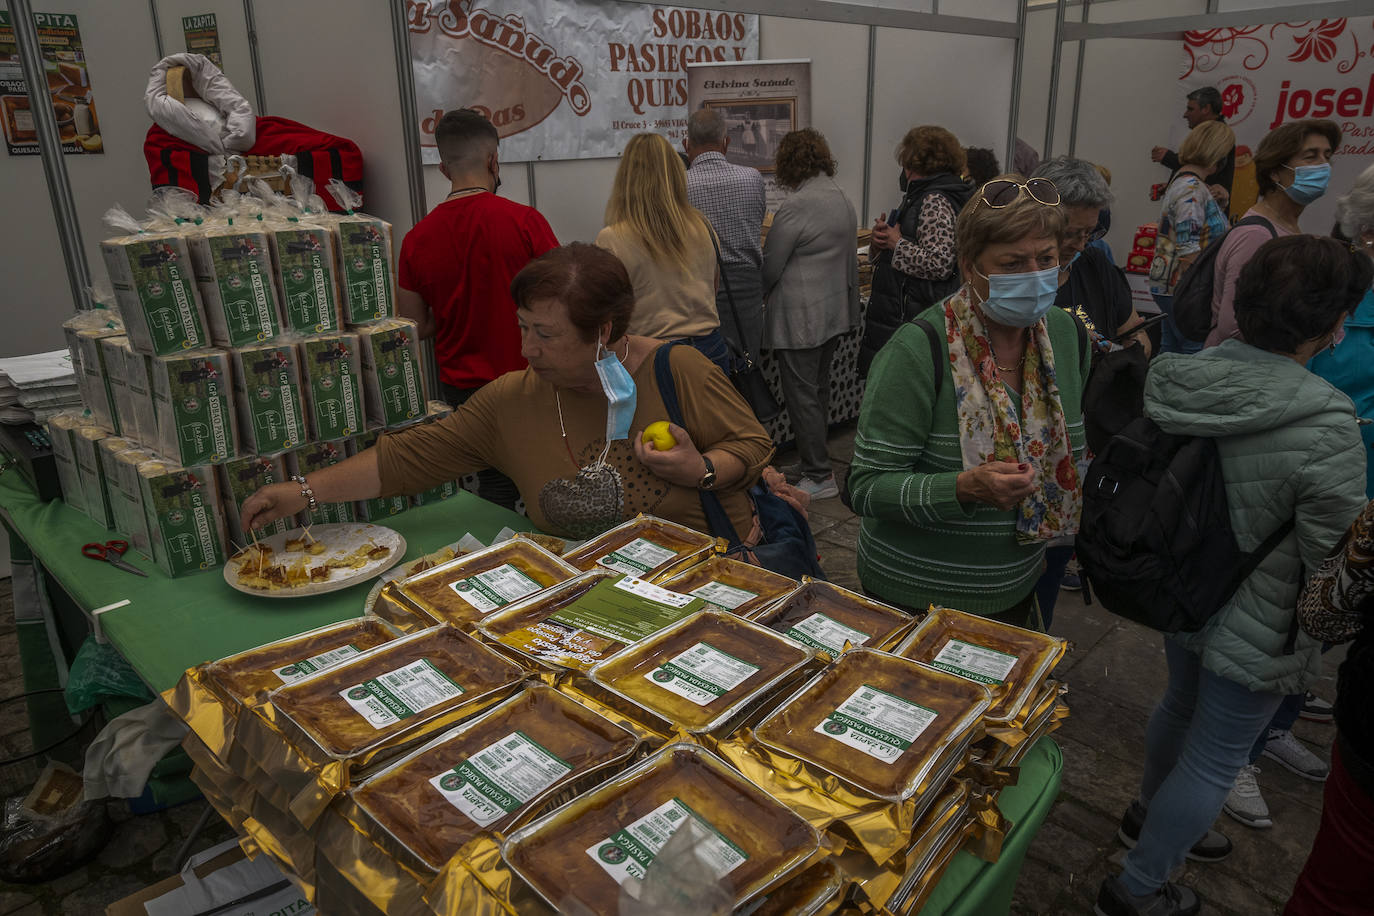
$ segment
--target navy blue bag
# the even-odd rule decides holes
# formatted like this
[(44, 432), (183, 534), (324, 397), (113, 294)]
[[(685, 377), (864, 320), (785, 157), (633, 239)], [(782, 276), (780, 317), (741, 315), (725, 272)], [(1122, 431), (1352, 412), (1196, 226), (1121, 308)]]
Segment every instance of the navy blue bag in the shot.
[[(807, 520), (792, 506), (760, 484), (756, 484), (748, 491), (763, 534), (762, 540), (753, 547), (745, 546), (715, 492), (698, 490), (711, 535), (725, 539), (729, 545), (728, 555), (791, 578), (800, 579), (803, 575), (822, 580), (827, 578), (817, 559), (818, 550)], [(664, 344), (655, 353), (655, 376), (670, 422), (686, 428), (670, 366), (670, 355), (673, 344)]]

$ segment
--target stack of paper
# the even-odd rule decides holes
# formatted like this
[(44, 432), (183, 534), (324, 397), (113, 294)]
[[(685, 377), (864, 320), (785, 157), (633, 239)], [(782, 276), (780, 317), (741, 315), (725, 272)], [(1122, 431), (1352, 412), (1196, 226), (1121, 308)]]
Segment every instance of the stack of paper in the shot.
[(68, 350), (62, 349), (45, 353), (0, 359), (0, 423), (19, 425), (28, 422), (44, 423), (51, 416), (70, 407), (81, 407), (81, 401), (74, 366)]

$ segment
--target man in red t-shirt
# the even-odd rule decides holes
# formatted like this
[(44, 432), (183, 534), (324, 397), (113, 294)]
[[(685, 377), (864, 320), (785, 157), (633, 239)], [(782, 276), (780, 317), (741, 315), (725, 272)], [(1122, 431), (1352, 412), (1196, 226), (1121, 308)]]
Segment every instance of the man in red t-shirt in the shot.
[[(495, 196), (499, 185), (498, 132), (486, 117), (469, 108), (446, 111), (436, 128), (435, 139), (441, 160), (440, 171), (451, 183), (450, 194), (407, 234), (400, 249), (398, 311), (417, 322), (422, 338), (433, 337), (445, 400), (456, 407), (466, 401), (476, 390), (506, 372), (524, 368), (515, 304), (509, 291), (512, 279), (531, 259), (559, 245), (546, 220), (535, 209)], [(479, 473), (480, 496), (511, 508), (519, 496), (512, 482), (495, 470)]]

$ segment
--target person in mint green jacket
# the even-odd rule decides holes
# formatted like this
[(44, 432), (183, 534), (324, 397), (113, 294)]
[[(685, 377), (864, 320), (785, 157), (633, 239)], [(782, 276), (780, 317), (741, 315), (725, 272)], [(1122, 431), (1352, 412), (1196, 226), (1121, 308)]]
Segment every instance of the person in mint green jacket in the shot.
[(1266, 242), (1240, 272), (1234, 310), (1244, 341), (1232, 339), (1192, 356), (1164, 354), (1151, 365), (1145, 391), (1145, 413), (1166, 433), (1216, 439), (1231, 523), (1239, 548), (1250, 552), (1291, 517), (1296, 525), (1200, 631), (1164, 637), (1169, 683), (1146, 731), (1146, 756), (1139, 797), (1127, 811), (1118, 835), (1130, 847), (1122, 875), (1104, 880), (1095, 912), (1105, 915), (1196, 913), (1197, 895), (1166, 880), (1185, 857), (1214, 862), (1229, 854), (1231, 842), (1210, 828), (1252, 746), (1286, 695), (1301, 694), (1321, 676), (1321, 643), (1296, 629), (1295, 609), (1304, 569), (1314, 572), (1364, 506), (1365, 452), (1350, 398), (1305, 368), (1313, 355), (1328, 346), (1374, 276), (1370, 260), (1332, 239), (1295, 234)]
[(1086, 449), (1080, 402), (1091, 356), (1084, 331), (1069, 312), (1054, 307), (1058, 284), (1059, 246), (1066, 224), (1057, 189), (1048, 179), (1003, 176), (980, 187), (958, 216), (955, 229), (962, 288), (899, 329), (873, 360), (863, 401), (848, 482), (853, 510), (862, 517), (856, 562), (863, 589), (883, 601), (920, 612), (933, 603), (1039, 629), (1040, 620), (1034, 594), (1048, 540), (1077, 531), (1081, 506), (1081, 471)]

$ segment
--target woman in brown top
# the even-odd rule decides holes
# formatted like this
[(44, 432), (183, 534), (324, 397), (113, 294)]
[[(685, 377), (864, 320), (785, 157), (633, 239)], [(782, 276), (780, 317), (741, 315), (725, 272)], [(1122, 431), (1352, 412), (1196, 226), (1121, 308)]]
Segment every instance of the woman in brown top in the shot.
[[(568, 537), (589, 537), (642, 512), (707, 531), (699, 489), (715, 490), (738, 531), (750, 531), (752, 512), (747, 493), (772, 455), (772, 442), (726, 377), (692, 347), (675, 347), (669, 361), (687, 428), (670, 427), (677, 444), (663, 452), (641, 442), (643, 428), (668, 416), (654, 376), (653, 355), (663, 342), (626, 333), (634, 307), (634, 290), (624, 265), (610, 251), (578, 243), (551, 250), (525, 267), (512, 283), (527, 369), (504, 374), (443, 420), (386, 434), (372, 448), (299, 481), (266, 486), (243, 502), (244, 528), (257, 527), (307, 508), (307, 486), (318, 502), (352, 501), (417, 492), (482, 468), (497, 468), (517, 483), (531, 521), (542, 531)], [(637, 395), (629, 437), (607, 441), (610, 409), (594, 364), (613, 352), (633, 379)]]

